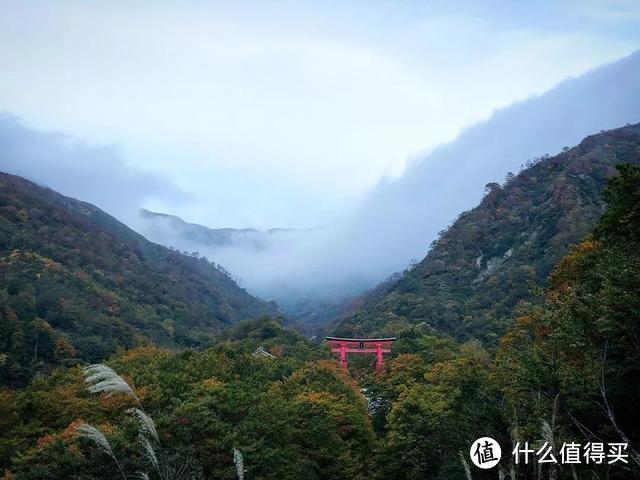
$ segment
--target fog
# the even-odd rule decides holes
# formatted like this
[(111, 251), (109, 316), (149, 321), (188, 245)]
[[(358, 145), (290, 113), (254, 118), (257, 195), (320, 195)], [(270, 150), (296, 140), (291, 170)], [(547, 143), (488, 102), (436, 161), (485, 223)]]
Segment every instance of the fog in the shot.
[(496, 112), (489, 120), (469, 128), (453, 142), (438, 148), (410, 166), (403, 177), (397, 181), (381, 183), (351, 220), (344, 248), (352, 247), (347, 256), (358, 269), (366, 269), (379, 278), (404, 267), (412, 257), (423, 258), (436, 235), (461, 213), (475, 206), (480, 200), (487, 182), (503, 182), (507, 172), (517, 173), (526, 160), (546, 154), (556, 154), (565, 146), (574, 146), (586, 136), (600, 131), (640, 121), (640, 51), (617, 62), (592, 71), (576, 79), (566, 81), (542, 96), (532, 98)]
[[(468, 125), (488, 118), (493, 110), (548, 90), (561, 81), (628, 54), (640, 47), (640, 3), (627, 1), (565, 2), (489, 2), (406, 1), (238, 2), (78, 1), (47, 2), (3, 0), (0, 10), (0, 110), (20, 116), (28, 127), (65, 132), (90, 143), (117, 144), (115, 154), (126, 161), (126, 179), (146, 171), (164, 175), (192, 197), (182, 204), (143, 183), (144, 207), (215, 227), (312, 227), (333, 223), (385, 176), (401, 176), (410, 158), (454, 138)], [(78, 190), (78, 195), (93, 194), (92, 189)], [(106, 209), (110, 199), (99, 198)]]
[(306, 229), (279, 229), (270, 231), (234, 230), (224, 241), (216, 242), (210, 240), (196, 239), (191, 224), (178, 224), (169, 217), (148, 218), (140, 215), (134, 228), (152, 241), (176, 248), (189, 254), (197, 254), (222, 265), (244, 287), (253, 293), (268, 299), (275, 299), (278, 303), (288, 305), (314, 297), (354, 295), (375, 281), (367, 269), (355, 269), (352, 263), (342, 266), (334, 264), (334, 259), (341, 258), (343, 243), (336, 240), (344, 229), (344, 221), (331, 226)]
[(10, 115), (0, 115), (0, 170), (20, 175), (66, 194), (95, 204), (123, 221), (153, 241), (201, 255), (225, 267), (250, 292), (279, 303), (289, 309), (310, 299), (337, 297), (356, 294), (407, 267), (412, 259), (423, 259), (436, 235), (462, 212), (474, 207), (481, 198), (486, 183), (503, 180), (507, 172), (517, 172), (526, 161), (540, 155), (557, 153), (565, 146), (572, 146), (591, 133), (640, 121), (640, 52), (612, 64), (604, 66), (575, 79), (566, 81), (546, 93), (495, 112), (490, 119), (467, 129), (455, 140), (413, 160), (401, 178), (383, 181), (356, 206), (346, 210), (330, 224), (302, 230), (233, 231), (224, 242), (204, 241), (189, 233), (191, 228), (166, 218), (143, 218), (137, 212), (150, 199), (157, 198), (166, 204), (178, 204), (189, 197), (163, 176), (129, 167), (115, 147), (90, 145), (59, 133), (43, 132), (29, 128)]
[(565, 146), (573, 146), (588, 134), (640, 121), (640, 52), (614, 63), (592, 71), (579, 78), (566, 81), (542, 96), (532, 98), (495, 112), (490, 119), (467, 129), (455, 140), (414, 161), (400, 179), (380, 183), (355, 211), (348, 212), (329, 227), (299, 231), (284, 231), (269, 234), (254, 232), (261, 240), (257, 244), (241, 234), (231, 245), (215, 246), (189, 241), (169, 224), (152, 226), (142, 220), (137, 228), (156, 241), (205, 255), (226, 267), (252, 292), (290, 307), (303, 298), (354, 294), (373, 286), (393, 273), (405, 269), (412, 259), (423, 259), (438, 231), (444, 228), (462, 212), (474, 207), (480, 200), (486, 184), (493, 181), (502, 182), (507, 172), (517, 173), (526, 160), (545, 154), (555, 154)]
[(170, 181), (159, 175), (131, 167), (127, 165), (115, 146), (91, 145), (71, 136), (56, 132), (46, 132), (30, 128), (16, 117), (6, 113), (0, 113), (0, 171), (21, 176), (62, 193), (94, 204), (128, 224), (137, 217), (137, 210), (147, 198), (161, 197), (174, 202), (179, 202), (188, 198), (187, 194), (181, 191)]

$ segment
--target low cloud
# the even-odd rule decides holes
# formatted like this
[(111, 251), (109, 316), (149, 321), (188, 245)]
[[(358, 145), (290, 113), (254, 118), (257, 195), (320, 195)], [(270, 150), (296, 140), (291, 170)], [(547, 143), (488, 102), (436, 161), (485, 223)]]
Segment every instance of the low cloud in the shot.
[(460, 213), (477, 205), (487, 183), (503, 180), (508, 171), (516, 172), (527, 160), (546, 154), (555, 154), (565, 146), (573, 146), (585, 137), (598, 131), (640, 121), (640, 52), (612, 64), (602, 67), (574, 80), (566, 81), (544, 95), (518, 103), (497, 112), (488, 120), (468, 129), (454, 141), (415, 161), (400, 179), (384, 182), (371, 192), (360, 208), (326, 228), (282, 233), (269, 236), (260, 250), (240, 241), (220, 247), (199, 245), (171, 234), (169, 228), (153, 235), (154, 240), (189, 250), (196, 250), (226, 267), (252, 292), (286, 305), (298, 300), (358, 292), (407, 267), (413, 258), (421, 259), (426, 255), (430, 242)]
[(355, 211), (346, 211), (328, 227), (304, 230), (235, 234), (224, 244), (208, 244), (172, 231), (170, 223), (150, 225), (138, 216), (138, 210), (148, 198), (160, 198), (168, 205), (183, 201), (186, 197), (164, 178), (128, 167), (114, 148), (89, 146), (60, 134), (38, 132), (25, 127), (13, 117), (0, 116), (0, 169), (24, 176), (69, 195), (92, 202), (131, 225), (152, 240), (202, 255), (222, 265), (251, 292), (288, 306), (314, 298), (358, 293), (406, 267), (413, 258), (423, 258), (436, 234), (463, 211), (474, 207), (481, 198), (485, 183), (502, 180), (508, 171), (516, 172), (527, 160), (547, 153), (553, 154), (598, 131), (640, 121), (640, 52), (612, 64), (602, 67), (573, 80), (566, 81), (542, 96), (532, 98), (498, 111), (488, 120), (469, 128), (455, 140), (414, 161), (401, 178), (379, 184)]
[(62, 193), (94, 204), (123, 221), (130, 223), (145, 200), (151, 198), (161, 198), (166, 201), (179, 202), (186, 200), (187, 195), (166, 179), (158, 175), (131, 167), (126, 164), (115, 147), (110, 146), (90, 145), (62, 133), (41, 131), (29, 128), (16, 117), (9, 114), (0, 114), (0, 171), (21, 176)]

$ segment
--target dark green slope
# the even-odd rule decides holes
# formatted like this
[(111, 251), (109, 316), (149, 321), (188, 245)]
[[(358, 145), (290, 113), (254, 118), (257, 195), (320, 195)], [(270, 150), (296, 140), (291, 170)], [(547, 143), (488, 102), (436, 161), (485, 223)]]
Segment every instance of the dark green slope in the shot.
[(16, 176), (0, 173), (0, 381), (22, 382), (41, 368), (79, 358), (92, 361), (104, 358), (120, 347), (129, 347), (148, 341), (170, 346), (191, 346), (206, 343), (226, 326), (257, 315), (275, 313), (275, 307), (251, 296), (224, 273), (205, 259), (189, 257), (150, 242), (93, 205), (66, 197)]
[(342, 319), (335, 330), (338, 335), (400, 335), (419, 325), (422, 331), (438, 331), (461, 337), (475, 336), (491, 343), (504, 332), (519, 301), (531, 298), (531, 286), (544, 284), (553, 267), (567, 251), (569, 246), (579, 241), (596, 222), (604, 208), (600, 195), (606, 179), (615, 173), (615, 165), (621, 163), (640, 163), (640, 125), (633, 125), (587, 137), (578, 146), (553, 157), (542, 158), (515, 176), (509, 176), (503, 185), (491, 184), (487, 186), (487, 193), (478, 207), (462, 214), (435, 242), (426, 258), (405, 273), (399, 281), (382, 285), (365, 295), (359, 310)]

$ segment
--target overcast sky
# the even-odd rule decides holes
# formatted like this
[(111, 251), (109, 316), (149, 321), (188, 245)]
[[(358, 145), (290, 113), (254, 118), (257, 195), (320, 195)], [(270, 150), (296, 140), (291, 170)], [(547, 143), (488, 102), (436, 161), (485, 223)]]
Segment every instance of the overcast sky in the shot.
[[(640, 1), (449, 2), (403, 1), (243, 2), (81, 1), (48, 2), (3, 0), (0, 4), (0, 111), (13, 114), (30, 130), (55, 131), (85, 141), (80, 154), (68, 155), (59, 168), (69, 168), (62, 188), (72, 195), (95, 193), (100, 206), (116, 213), (142, 205), (214, 227), (302, 227), (328, 224), (384, 176), (400, 176), (408, 162), (438, 144), (453, 138), (466, 126), (489, 116), (494, 109), (545, 91), (565, 79), (628, 54), (640, 47)], [(119, 181), (108, 181), (108, 163), (117, 165), (117, 180), (127, 175), (153, 178), (154, 189), (144, 190), (142, 181), (121, 182), (122, 188), (143, 188), (134, 195), (120, 195), (112, 191)], [(87, 174), (93, 161), (100, 162), (99, 175), (91, 179)], [(98, 159), (91, 157), (91, 144), (100, 145)], [(56, 158), (37, 157), (54, 169)], [(66, 146), (70, 137), (54, 136)], [(72, 163), (87, 163), (74, 170)], [(73, 183), (83, 184), (76, 192)]]

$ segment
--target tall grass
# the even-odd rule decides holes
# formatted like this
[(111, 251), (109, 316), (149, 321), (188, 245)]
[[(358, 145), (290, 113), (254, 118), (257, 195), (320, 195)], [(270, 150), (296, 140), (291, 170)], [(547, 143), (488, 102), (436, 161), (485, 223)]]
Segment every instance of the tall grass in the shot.
[(238, 480), (244, 480), (245, 469), (244, 468), (244, 460), (241, 452), (237, 449), (233, 447), (233, 455), (234, 463), (236, 467), (237, 476)]
[(459, 453), (460, 459), (464, 469), (466, 480), (472, 480), (472, 477), (470, 467), (463, 453), (460, 451)]

